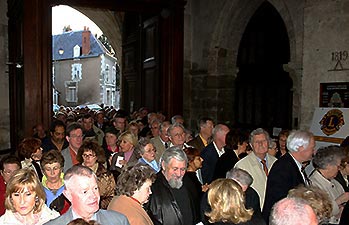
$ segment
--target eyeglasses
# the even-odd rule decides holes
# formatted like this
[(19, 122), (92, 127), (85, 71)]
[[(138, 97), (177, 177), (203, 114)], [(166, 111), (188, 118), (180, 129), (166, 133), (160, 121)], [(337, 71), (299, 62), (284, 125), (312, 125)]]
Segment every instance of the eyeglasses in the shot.
[(97, 156), (94, 154), (82, 154), (82, 157), (85, 158), (93, 158)]
[(154, 147), (154, 149), (147, 150), (144, 152), (148, 153), (152, 152), (156, 152), (157, 151)]

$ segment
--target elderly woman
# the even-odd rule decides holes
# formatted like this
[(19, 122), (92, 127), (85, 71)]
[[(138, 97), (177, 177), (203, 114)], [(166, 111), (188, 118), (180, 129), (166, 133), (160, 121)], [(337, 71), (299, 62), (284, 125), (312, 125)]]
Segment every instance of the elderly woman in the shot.
[(313, 164), (315, 169), (311, 175), (310, 178), (312, 185), (316, 186), (328, 193), (332, 203), (332, 212), (331, 217), (329, 221), (330, 224), (338, 224), (343, 206), (349, 199), (349, 193), (344, 191), (344, 190), (340, 183), (334, 179), (338, 172), (341, 161), (344, 156), (343, 152), (340, 147), (336, 146), (327, 146), (319, 149), (315, 155), (313, 159)]
[(6, 188), (6, 198), (5, 203), (6, 211), (4, 215), (0, 217), (0, 224), (23, 225), (41, 225), (52, 219), (53, 219), (59, 216), (59, 213), (55, 211), (48, 208), (45, 204), (45, 193), (40, 182), (37, 177), (37, 176), (33, 170), (27, 168), (18, 170), (9, 181)]
[(211, 211), (205, 213), (208, 217), (210, 222), (215, 225), (234, 225), (238, 224), (251, 225), (258, 225), (265, 224), (261, 217), (257, 218), (253, 217), (254, 212), (253, 209), (246, 209), (245, 206), (244, 192), (239, 184), (233, 180), (229, 179), (217, 179), (211, 183), (210, 188), (208, 192), (208, 201), (211, 208)]
[(146, 165), (149, 165), (156, 173), (160, 171), (160, 168), (156, 160), (155, 159), (156, 149), (153, 144), (152, 144), (148, 138), (144, 138), (142, 137), (139, 141), (137, 148), (140, 154), (141, 158), (139, 158), (139, 163)]
[(34, 170), (38, 176), (40, 181), (41, 180), (43, 175), (40, 166), (39, 162), (40, 162), (42, 155), (41, 140), (36, 138), (26, 138), (19, 144), (18, 149), (18, 154), (21, 160), (22, 168), (29, 168)]
[(41, 167), (44, 175), (42, 179), (42, 182), (46, 196), (46, 205), (51, 209), (53, 209), (63, 215), (69, 208), (70, 204), (63, 194), (65, 188), (63, 180), (63, 175), (64, 175), (62, 171), (64, 166), (64, 159), (60, 152), (56, 150), (51, 150), (43, 154), (41, 161)]
[(118, 179), (116, 192), (117, 196), (113, 198), (113, 199), (108, 207), (109, 210), (113, 210), (121, 213), (125, 215), (128, 219), (131, 225), (153, 225), (152, 221), (142, 206), (144, 203), (148, 202), (149, 195), (151, 194), (151, 186), (155, 179), (155, 173), (153, 169), (146, 165), (136, 164), (136, 165), (127, 167), (123, 169)]
[(139, 154), (138, 149), (135, 149), (138, 143), (137, 137), (132, 134), (131, 132), (127, 131), (126, 131), (121, 134), (120, 135), (118, 139), (119, 143), (119, 149), (120, 149), (119, 153), (115, 153), (112, 158), (110, 170), (115, 171), (114, 176), (117, 180), (117, 178), (121, 171), (121, 168), (127, 164), (128, 165), (136, 164), (137, 163), (139, 158), (140, 158)]
[(103, 149), (95, 141), (87, 140), (83, 142), (83, 143), (79, 149), (77, 155), (77, 160), (83, 165), (93, 170), (97, 177), (97, 182), (100, 194), (100, 205), (102, 209), (106, 209), (114, 195), (115, 187), (115, 181), (112, 174), (107, 170), (103, 164), (105, 163), (105, 157)]
[(310, 186), (306, 187), (302, 186), (298, 186), (297, 188), (293, 189), (290, 190), (287, 197), (299, 198), (303, 199), (311, 206), (315, 213), (319, 222), (319, 224), (327, 224), (330, 217), (331, 217), (332, 211), (332, 206), (331, 201), (327, 193), (319, 188), (314, 186)]

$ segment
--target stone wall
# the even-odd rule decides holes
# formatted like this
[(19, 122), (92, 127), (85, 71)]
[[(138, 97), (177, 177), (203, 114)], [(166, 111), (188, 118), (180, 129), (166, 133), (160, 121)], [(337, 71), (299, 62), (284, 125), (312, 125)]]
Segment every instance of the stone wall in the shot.
[[(189, 127), (194, 128), (196, 120), (201, 116), (211, 116), (216, 121), (222, 121), (234, 123), (234, 83), (238, 70), (237, 65), (237, 58), (240, 41), (248, 23), (253, 14), (263, 2), (262, 0), (251, 0), (247, 1), (241, 0), (223, 0), (219, 1), (201, 0), (188, 0), (185, 11), (185, 53), (184, 60), (185, 64), (184, 73), (184, 115), (187, 119)], [(293, 120), (298, 121), (301, 116), (300, 98), (301, 94), (302, 61), (303, 51), (303, 12), (304, 0), (287, 1), (277, 0), (271, 0), (270, 2), (276, 9), (284, 21), (290, 41), (291, 60), (284, 68), (290, 75), (293, 80)]]
[[(349, 82), (349, 70), (345, 70), (329, 71), (335, 69), (337, 61), (332, 61), (332, 53), (345, 51), (349, 52), (349, 0), (343, 0), (330, 1), (322, 0), (313, 0), (306, 3), (304, 10), (304, 52), (302, 86), (302, 90), (301, 109), (302, 113), (301, 124), (303, 128), (309, 128), (315, 107), (319, 107), (320, 89), (320, 83), (335, 82)], [(343, 69), (349, 69), (349, 58), (341, 61)]]
[(7, 0), (0, 0), (0, 104), (0, 115), (1, 113), (0, 122), (0, 151), (6, 149), (10, 149), (10, 120), (9, 99), (9, 90), (8, 67), (5, 62), (8, 62), (8, 28), (7, 7)]

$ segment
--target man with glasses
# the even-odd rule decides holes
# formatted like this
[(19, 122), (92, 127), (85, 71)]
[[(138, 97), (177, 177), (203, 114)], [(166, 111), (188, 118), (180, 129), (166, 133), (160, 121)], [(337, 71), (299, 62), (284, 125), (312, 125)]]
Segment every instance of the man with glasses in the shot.
[(267, 179), (268, 174), (272, 166), (277, 159), (273, 156), (268, 153), (269, 144), (270, 138), (268, 132), (261, 128), (258, 128), (250, 133), (249, 143), (253, 151), (247, 156), (239, 161), (235, 164), (235, 168), (239, 168), (244, 170), (248, 172), (252, 176), (254, 181), (251, 186), (256, 190), (259, 195), (260, 199), (260, 203), (261, 209), (263, 208)]
[(63, 171), (64, 173), (70, 168), (74, 165), (79, 163), (76, 158), (76, 157), (78, 150), (82, 144), (83, 140), (83, 131), (82, 126), (78, 123), (74, 122), (74, 123), (69, 124), (66, 131), (66, 139), (69, 143), (68, 147), (62, 150), (62, 154), (64, 158), (64, 162), (65, 162)]

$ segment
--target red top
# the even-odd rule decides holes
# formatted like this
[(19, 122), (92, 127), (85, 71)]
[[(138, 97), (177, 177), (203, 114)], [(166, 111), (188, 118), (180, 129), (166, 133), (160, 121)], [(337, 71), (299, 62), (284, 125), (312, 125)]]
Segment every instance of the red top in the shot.
[(4, 214), (5, 212), (5, 204), (4, 206), (5, 199), (6, 189), (6, 185), (3, 177), (2, 176), (1, 174), (0, 176), (0, 216)]

